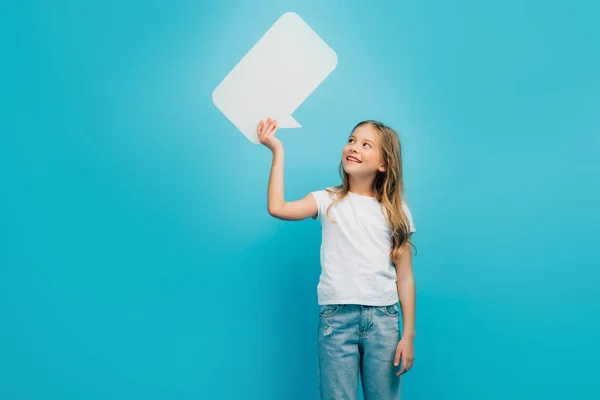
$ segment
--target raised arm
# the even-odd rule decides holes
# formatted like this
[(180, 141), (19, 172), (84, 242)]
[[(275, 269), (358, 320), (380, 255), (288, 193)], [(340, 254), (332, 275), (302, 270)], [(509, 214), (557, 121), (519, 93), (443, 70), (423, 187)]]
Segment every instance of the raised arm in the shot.
[(302, 220), (317, 215), (317, 203), (313, 196), (310, 194), (299, 200), (288, 202), (285, 201), (284, 192), (284, 150), (282, 142), (274, 136), (278, 126), (276, 121), (269, 118), (266, 122), (260, 121), (257, 131), (258, 137), (260, 142), (272, 151), (273, 156), (268, 186), (267, 206), (269, 214), (278, 219), (293, 221)]

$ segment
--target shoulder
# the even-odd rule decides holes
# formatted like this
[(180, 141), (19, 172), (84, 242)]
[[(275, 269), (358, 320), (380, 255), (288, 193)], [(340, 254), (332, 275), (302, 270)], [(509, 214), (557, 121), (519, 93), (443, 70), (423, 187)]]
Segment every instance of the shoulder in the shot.
[(338, 187), (334, 186), (329, 186), (322, 189), (316, 190), (311, 192), (311, 194), (317, 198), (318, 200), (323, 199), (329, 198), (330, 199), (335, 199), (341, 190)]
[(326, 211), (336, 198), (339, 191), (337, 187), (333, 186), (328, 187), (310, 192), (317, 204), (318, 213), (312, 218), (315, 219), (320, 218)]
[(402, 202), (401, 206), (404, 213), (410, 218), (412, 218), (412, 214), (411, 213), (410, 208), (407, 202), (403, 199)]
[(330, 186), (325, 189), (325, 190), (330, 196), (331, 197), (337, 197), (341, 192), (341, 188), (337, 186)]
[(406, 201), (402, 200), (402, 209), (408, 220), (409, 226), (411, 233), (416, 231), (415, 230), (415, 226), (412, 214), (408, 205)]

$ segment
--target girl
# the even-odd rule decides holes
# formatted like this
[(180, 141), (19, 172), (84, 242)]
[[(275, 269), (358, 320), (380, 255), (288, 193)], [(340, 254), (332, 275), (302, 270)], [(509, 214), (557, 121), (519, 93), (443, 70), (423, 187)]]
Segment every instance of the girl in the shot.
[[(268, 188), (268, 212), (274, 217), (284, 220), (320, 219), (322, 227), (322, 241), (320, 255), (322, 270), (317, 288), (320, 311), (318, 337), (318, 382), (320, 399), (355, 399), (360, 375), (365, 400), (400, 399), (400, 376), (412, 367), (414, 359), (415, 313), (415, 287), (412, 269), (411, 236), (415, 230), (410, 212), (403, 198), (401, 147), (397, 132), (377, 121), (363, 121), (355, 126), (343, 150), (340, 167), (341, 185), (311, 192), (300, 200), (288, 202), (284, 200), (284, 152), (282, 142), (274, 136), (278, 128), (277, 121), (270, 119), (260, 121), (257, 131), (259, 141), (273, 152), (273, 157)], [(398, 317), (401, 309), (404, 333), (400, 337)]]

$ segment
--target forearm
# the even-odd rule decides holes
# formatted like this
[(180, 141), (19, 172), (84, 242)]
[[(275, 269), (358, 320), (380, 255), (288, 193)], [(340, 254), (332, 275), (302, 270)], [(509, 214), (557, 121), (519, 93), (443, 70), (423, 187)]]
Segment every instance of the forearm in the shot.
[(401, 308), (403, 324), (403, 332), (402, 337), (407, 337), (414, 338), (416, 332), (415, 331), (416, 306), (415, 283), (413, 273), (403, 277), (397, 281), (397, 290)]
[(268, 187), (268, 195), (267, 204), (268, 210), (271, 214), (283, 206), (285, 202), (284, 197), (284, 153), (283, 146), (278, 146), (273, 151), (273, 155)]

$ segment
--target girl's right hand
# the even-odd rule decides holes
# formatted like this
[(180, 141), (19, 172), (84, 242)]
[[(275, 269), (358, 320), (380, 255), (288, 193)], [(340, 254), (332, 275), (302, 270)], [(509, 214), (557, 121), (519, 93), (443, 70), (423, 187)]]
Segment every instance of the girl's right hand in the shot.
[(260, 143), (264, 145), (272, 151), (283, 145), (280, 140), (274, 136), (278, 128), (278, 121), (268, 118), (266, 122), (261, 120), (258, 125), (257, 132), (258, 138)]

